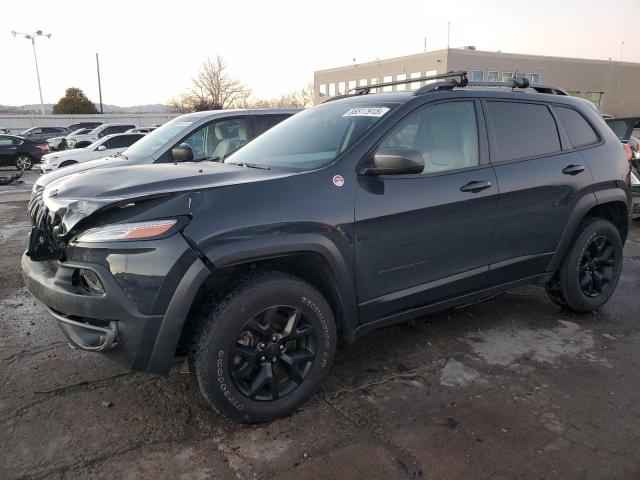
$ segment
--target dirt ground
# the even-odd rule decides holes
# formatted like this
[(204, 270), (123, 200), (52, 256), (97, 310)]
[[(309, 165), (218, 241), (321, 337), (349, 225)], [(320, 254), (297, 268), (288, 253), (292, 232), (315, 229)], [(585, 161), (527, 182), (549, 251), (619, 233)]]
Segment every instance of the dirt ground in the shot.
[(210, 409), (188, 376), (175, 369), (168, 378), (129, 373), (98, 355), (71, 350), (55, 323), (21, 286), (19, 262), (28, 228), (26, 206), (30, 185), (37, 176), (31, 173), (25, 185), (0, 188), (0, 479), (228, 479), (237, 478), (276, 479), (357, 478), (497, 479), (640, 479), (640, 225), (637, 221), (625, 249), (624, 272), (614, 297), (599, 313), (571, 315), (548, 302), (541, 287), (525, 287), (483, 303), (431, 316), (375, 332), (351, 347), (342, 347), (323, 391), (295, 415), (261, 426), (237, 426)]

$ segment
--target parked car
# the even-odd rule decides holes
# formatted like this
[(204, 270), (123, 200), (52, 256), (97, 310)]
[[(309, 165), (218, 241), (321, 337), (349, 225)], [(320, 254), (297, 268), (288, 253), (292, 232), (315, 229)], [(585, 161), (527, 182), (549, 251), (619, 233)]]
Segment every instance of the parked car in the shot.
[(30, 170), (35, 162), (40, 161), (42, 155), (48, 152), (48, 148), (46, 143), (39, 142), (34, 142), (30, 140), (19, 136), (9, 135), (0, 135), (0, 166), (13, 166), (20, 170)]
[(637, 138), (632, 135), (635, 129), (640, 128), (640, 117), (622, 117), (618, 118), (612, 117), (605, 120), (608, 126), (613, 130), (617, 137), (625, 146), (628, 151), (629, 160), (632, 166), (631, 179), (631, 189), (632, 201), (631, 214), (634, 219), (640, 218), (640, 143)]
[(69, 135), (66, 140), (68, 148), (84, 148), (104, 136), (119, 133), (123, 133), (132, 128), (136, 127), (135, 125), (127, 123), (113, 123), (109, 124), (103, 124), (90, 131), (89, 133), (78, 135)]
[(127, 130), (127, 133), (149, 133), (153, 131), (158, 127), (138, 127)]
[(82, 129), (87, 129), (91, 130), (96, 128), (101, 125), (102, 125), (102, 122), (94, 121), (92, 122), (80, 122), (69, 125), (66, 127), (70, 132), (74, 132), (75, 130)]
[(8, 134), (10, 133), (8, 129), (3, 127), (0, 127), (0, 134)]
[[(40, 189), (61, 177), (96, 168), (108, 168), (120, 166), (159, 163), (175, 163), (189, 160), (184, 154), (190, 154), (191, 161), (218, 159), (230, 154), (258, 135), (299, 111), (298, 109), (257, 109), (255, 110), (223, 110), (193, 113), (180, 116), (158, 128), (117, 157), (108, 157), (79, 164), (41, 176), (35, 183), (34, 189)], [(172, 155), (174, 147), (179, 147), (177, 156)], [(190, 148), (191, 152), (186, 152), (185, 147)]]
[[(66, 150), (67, 146), (66, 139), (67, 136), (62, 136), (58, 137), (54, 137), (47, 140), (47, 143), (49, 147), (50, 151)], [(72, 132), (70, 135), (80, 135), (88, 133), (93, 129), (85, 128), (81, 128)]]
[[(292, 116), (226, 158), (224, 162), (168, 163), (197, 153), (206, 146), (207, 134), (196, 142), (172, 143), (165, 164), (132, 166), (91, 171), (63, 178), (34, 193), (29, 205), (34, 226), (22, 264), (27, 289), (45, 304), (72, 343), (81, 349), (104, 352), (135, 370), (166, 374), (177, 355), (187, 354), (191, 372), (205, 397), (217, 410), (241, 422), (266, 421), (293, 412), (315, 392), (331, 366), (339, 336), (348, 344), (370, 331), (431, 312), (479, 301), (527, 283), (545, 283), (551, 301), (575, 312), (589, 312), (602, 306), (614, 292), (620, 275), (629, 222), (629, 165), (620, 142), (588, 101), (566, 95), (560, 88), (536, 84), (527, 90), (527, 79), (467, 84), (466, 73), (454, 72), (413, 92), (370, 93), (371, 86)], [(171, 126), (154, 131), (127, 151), (146, 149)]]
[(71, 132), (64, 127), (32, 127), (20, 133), (19, 137), (20, 136), (29, 140), (32, 142), (44, 142), (50, 138), (56, 137), (58, 136), (67, 135)]
[(143, 137), (143, 133), (125, 133), (106, 136), (84, 148), (67, 150), (47, 154), (43, 156), (40, 164), (41, 172), (45, 173), (57, 170), (57, 169), (105, 157), (115, 155), (125, 150)]

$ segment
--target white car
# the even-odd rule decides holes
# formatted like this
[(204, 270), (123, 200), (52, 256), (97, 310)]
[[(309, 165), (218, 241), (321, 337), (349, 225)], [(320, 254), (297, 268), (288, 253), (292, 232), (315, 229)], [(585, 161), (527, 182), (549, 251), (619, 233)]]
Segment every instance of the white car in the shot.
[(96, 141), (99, 139), (112, 134), (123, 133), (132, 128), (136, 128), (136, 125), (127, 123), (112, 123), (108, 124), (103, 124), (95, 128), (88, 133), (79, 135), (73, 134), (66, 136), (68, 148), (83, 148)]
[(125, 133), (105, 136), (91, 144), (88, 147), (61, 151), (43, 155), (40, 164), (41, 173), (46, 173), (71, 165), (105, 157), (111, 156), (123, 151), (144, 136), (144, 134), (136, 133), (129, 134)]

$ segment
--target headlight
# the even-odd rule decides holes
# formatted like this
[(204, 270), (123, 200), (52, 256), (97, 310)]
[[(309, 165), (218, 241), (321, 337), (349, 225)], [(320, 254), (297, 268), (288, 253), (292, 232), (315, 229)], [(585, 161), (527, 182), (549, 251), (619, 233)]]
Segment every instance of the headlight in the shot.
[(631, 172), (631, 185), (634, 186), (640, 186), (640, 181), (634, 172)]
[(109, 225), (90, 229), (81, 234), (77, 239), (78, 242), (86, 242), (90, 243), (135, 240), (141, 240), (153, 238), (163, 234), (170, 230), (177, 222), (174, 218), (167, 220), (160, 220), (141, 222)]

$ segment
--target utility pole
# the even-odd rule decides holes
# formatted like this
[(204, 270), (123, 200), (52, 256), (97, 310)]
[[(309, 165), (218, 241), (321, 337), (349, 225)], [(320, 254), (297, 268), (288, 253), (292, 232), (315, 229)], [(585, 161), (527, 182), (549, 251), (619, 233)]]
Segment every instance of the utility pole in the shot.
[(623, 59), (623, 53), (624, 41), (621, 42), (620, 51), (620, 61), (624, 60)]
[(18, 35), (22, 35), (26, 39), (30, 40), (32, 44), (34, 58), (36, 70), (40, 102), (41, 110), (41, 114), (45, 116), (45, 114), (41, 84), (35, 44), (35, 38), (39, 36), (44, 36), (50, 38), (52, 34), (43, 34), (42, 30), (38, 30), (32, 34), (29, 34), (21, 32), (11, 31), (14, 38)]
[(102, 98), (101, 83), (100, 72), (99, 57), (98, 53), (96, 53), (96, 57), (97, 75), (99, 92), (100, 112), (102, 115), (103, 113), (103, 103)]

